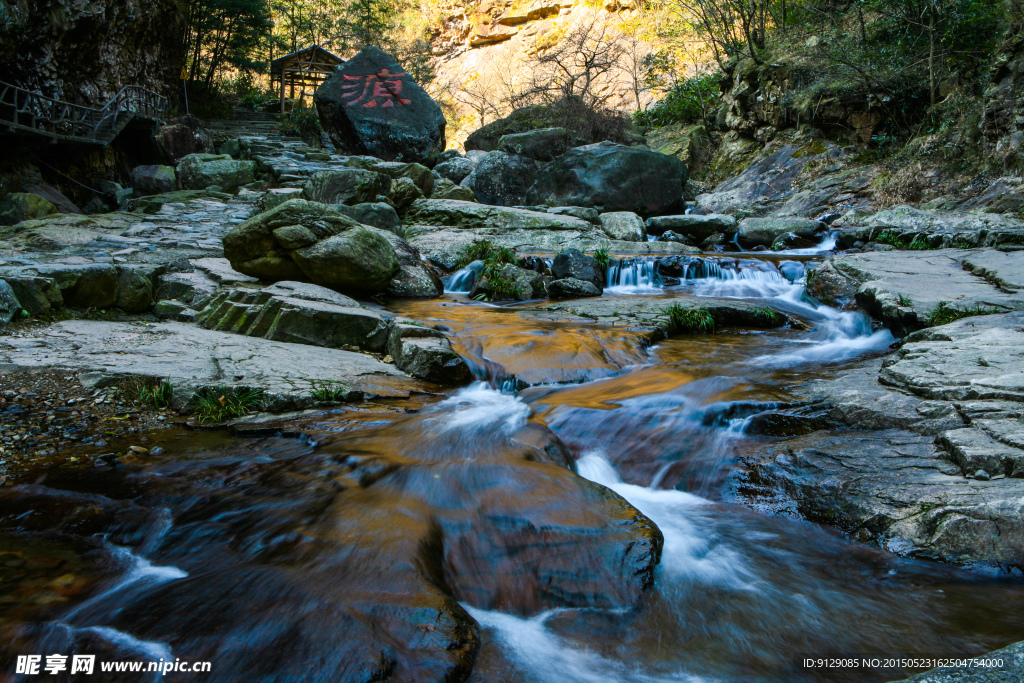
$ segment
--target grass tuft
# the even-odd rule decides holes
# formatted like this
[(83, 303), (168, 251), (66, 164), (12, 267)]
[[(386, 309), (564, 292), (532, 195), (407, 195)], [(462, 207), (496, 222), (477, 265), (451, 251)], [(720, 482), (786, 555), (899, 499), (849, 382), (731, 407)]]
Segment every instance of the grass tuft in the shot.
[(974, 316), (998, 314), (1004, 312), (1000, 309), (996, 308), (988, 308), (977, 305), (970, 307), (963, 308), (951, 306), (945, 302), (940, 302), (931, 312), (928, 317), (927, 322), (929, 327), (939, 326), (951, 323), (961, 319)]
[(138, 402), (146, 405), (150, 405), (155, 409), (169, 408), (171, 404), (173, 390), (169, 382), (165, 381), (161, 383), (145, 387), (139, 390)]
[(787, 317), (770, 307), (764, 307), (762, 308), (755, 308), (750, 311), (762, 324), (768, 327), (780, 327), (785, 321)]
[(593, 252), (593, 257), (598, 264), (603, 269), (607, 269), (610, 259), (609, 253), (603, 248), (599, 248)]
[(678, 304), (672, 304), (665, 311), (669, 318), (669, 330), (671, 334), (681, 334), (688, 333), (693, 334), (714, 333), (715, 321), (708, 309), (702, 306), (694, 308), (684, 307)]
[(244, 387), (228, 388), (222, 386), (213, 388), (207, 387), (194, 393), (189, 403), (189, 410), (195, 417), (197, 424), (215, 424), (231, 419), (243, 416), (259, 408), (263, 400), (263, 391)]
[(313, 390), (310, 395), (317, 401), (323, 403), (337, 403), (347, 401), (349, 392), (346, 382), (327, 380), (312, 381)]

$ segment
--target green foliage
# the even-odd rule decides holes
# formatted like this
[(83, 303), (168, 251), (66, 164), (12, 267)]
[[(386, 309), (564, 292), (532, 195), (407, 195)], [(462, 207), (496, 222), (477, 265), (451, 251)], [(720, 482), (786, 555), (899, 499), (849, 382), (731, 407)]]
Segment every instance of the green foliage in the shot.
[(940, 302), (931, 312), (927, 319), (927, 326), (933, 327), (947, 324), (965, 318), (975, 316), (996, 314), (1004, 312), (1000, 309), (976, 305), (964, 308), (951, 306), (945, 302)]
[(338, 22), (338, 32), (345, 48), (356, 49), (371, 45), (389, 47), (383, 44), (385, 36), (394, 26), (397, 6), (394, 0), (348, 0)]
[(610, 258), (609, 254), (605, 248), (599, 248), (593, 253), (593, 257), (598, 264), (602, 269), (606, 269), (609, 266)]
[(531, 292), (523, 291), (518, 283), (512, 278), (505, 275), (502, 271), (505, 264), (500, 264), (495, 263), (486, 265), (481, 274), (487, 280), (490, 291), (490, 300), (506, 300), (527, 298)]
[(751, 312), (755, 318), (763, 325), (767, 327), (780, 327), (785, 321), (787, 317), (770, 307), (753, 308)]
[(195, 417), (198, 424), (214, 424), (242, 416), (260, 407), (264, 393), (260, 390), (242, 387), (228, 388), (222, 386), (212, 388), (208, 387), (201, 389), (194, 394), (189, 402), (188, 409)]
[(163, 383), (142, 388), (139, 393), (138, 400), (140, 403), (152, 406), (155, 409), (169, 408), (171, 404), (173, 390), (169, 382), (165, 381)]
[(666, 96), (649, 109), (635, 112), (633, 121), (639, 125), (651, 127), (665, 126), (676, 123), (691, 124), (703, 121), (706, 124), (717, 108), (720, 98), (717, 74), (707, 73), (678, 82), (671, 88)]
[(256, 59), (263, 43), (269, 38), (272, 27), (271, 12), (268, 0), (183, 0), (183, 15), (186, 19), (185, 31), (186, 65), (190, 83), (203, 83), (207, 90), (214, 90), (220, 76), (227, 70), (242, 70), (258, 68), (262, 66)]
[(909, 307), (913, 306), (913, 300), (909, 297), (902, 294), (897, 295), (897, 302), (899, 306), (904, 307)]
[(312, 382), (313, 388), (311, 395), (316, 401), (323, 403), (337, 403), (346, 401), (348, 399), (349, 391), (346, 383), (338, 381), (326, 380), (322, 380)]
[(693, 308), (684, 307), (679, 304), (672, 304), (665, 311), (669, 318), (669, 334), (682, 334), (713, 333), (715, 328), (715, 322), (713, 317), (706, 307), (701, 306)]
[(484, 261), (486, 265), (511, 263), (515, 265), (518, 261), (514, 250), (506, 247), (499, 247), (489, 240), (478, 239), (461, 248), (457, 261), (458, 268), (463, 268), (475, 261)]
[(279, 126), (282, 134), (286, 136), (299, 137), (307, 141), (318, 138), (322, 129), (316, 109), (309, 107), (300, 107), (278, 116)]

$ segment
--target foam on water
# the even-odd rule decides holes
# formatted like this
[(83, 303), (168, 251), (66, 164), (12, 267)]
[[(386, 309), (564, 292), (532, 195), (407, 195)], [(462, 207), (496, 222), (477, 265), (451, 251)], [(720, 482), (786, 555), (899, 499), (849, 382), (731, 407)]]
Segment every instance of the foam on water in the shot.
[(484, 382), (475, 382), (435, 406), (429, 419), (430, 427), (446, 432), (472, 433), (478, 435), (498, 431), (505, 434), (512, 434), (524, 426), (531, 410), (529, 406), (513, 394), (501, 392), (491, 388)]

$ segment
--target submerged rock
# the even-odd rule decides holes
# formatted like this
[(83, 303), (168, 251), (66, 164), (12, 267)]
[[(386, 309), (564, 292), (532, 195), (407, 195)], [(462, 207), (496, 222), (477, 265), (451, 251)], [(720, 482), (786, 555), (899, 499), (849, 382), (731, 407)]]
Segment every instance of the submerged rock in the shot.
[(351, 154), (367, 154), (389, 161), (420, 162), (432, 165), (445, 147), (445, 119), (440, 108), (391, 56), (372, 46), (363, 49), (346, 62), (317, 89), (314, 99), (322, 125), (340, 151)]

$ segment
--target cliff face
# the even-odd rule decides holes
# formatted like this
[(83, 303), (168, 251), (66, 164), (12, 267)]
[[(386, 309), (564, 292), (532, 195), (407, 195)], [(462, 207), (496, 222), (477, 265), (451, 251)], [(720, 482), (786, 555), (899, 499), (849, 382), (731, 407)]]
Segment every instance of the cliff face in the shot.
[[(458, 119), (450, 132), (450, 144), (461, 144), (470, 131), (509, 112), (508, 94), (526, 88), (533, 77), (533, 60), (539, 55), (556, 48), (574, 33), (588, 30), (593, 41), (615, 40), (621, 53), (617, 67), (599, 77), (595, 89), (610, 107), (630, 111), (637, 109), (637, 94), (633, 76), (640, 73), (640, 61), (653, 48), (640, 37), (641, 10), (633, 0), (541, 0), (467, 0), (442, 3), (433, 24), (432, 49), (438, 74), (433, 93), (455, 109)], [(649, 93), (641, 92), (638, 99), (645, 105), (653, 99)]]
[(985, 93), (980, 127), (987, 148), (995, 162), (1016, 169), (1024, 168), (1024, 35), (1018, 33), (996, 57), (994, 66), (992, 84)]
[(103, 105), (125, 85), (139, 84), (167, 95), (173, 94), (183, 61), (181, 33), (182, 10), (178, 0), (0, 0), (0, 79), (64, 100), (92, 106)]

